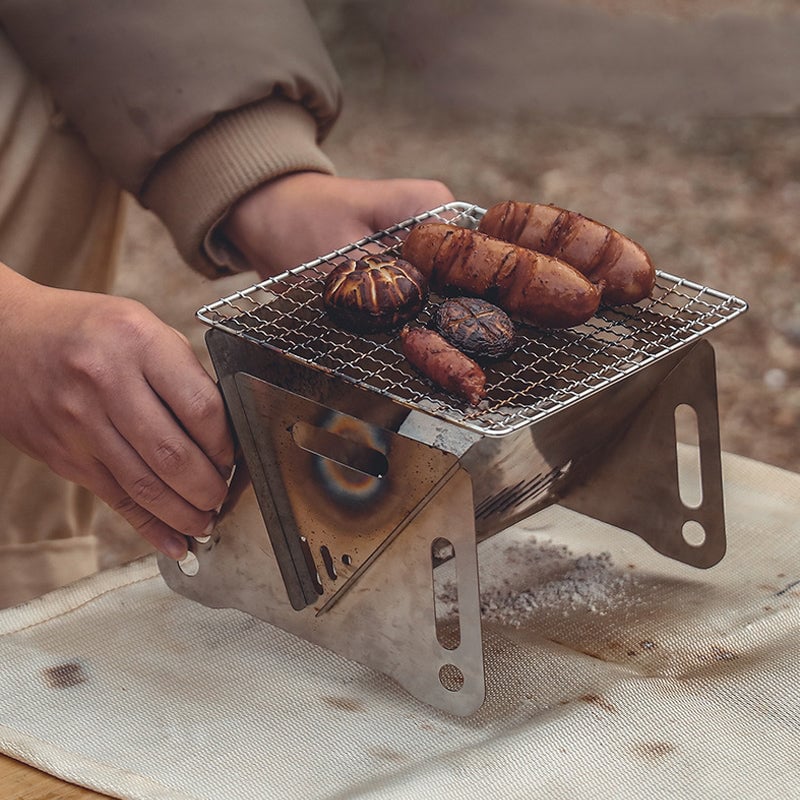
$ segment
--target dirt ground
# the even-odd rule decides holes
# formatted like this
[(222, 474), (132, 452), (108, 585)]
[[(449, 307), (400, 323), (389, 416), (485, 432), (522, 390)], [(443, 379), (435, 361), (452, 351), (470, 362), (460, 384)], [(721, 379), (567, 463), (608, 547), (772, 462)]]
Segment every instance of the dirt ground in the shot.
[[(800, 13), (794, 0), (753, 2), (713, 0), (627, 2), (623, 0), (507, 0), (494, 4), (452, 0), (370, 3), (365, 0), (316, 0), (310, 4), (344, 83), (348, 103), (326, 146), (341, 174), (363, 177), (431, 177), (446, 181), (458, 199), (486, 205), (501, 199), (530, 199), (568, 207), (608, 223), (645, 245), (659, 268), (745, 299), (750, 311), (711, 335), (716, 352), (722, 449), (800, 472), (800, 46)], [(184, 268), (159, 223), (148, 213), (133, 207), (116, 291), (142, 300), (169, 322), (188, 334), (202, 356), (204, 330), (193, 314), (200, 306), (256, 281), (253, 273), (210, 283)], [(131, 539), (130, 556), (140, 545)]]

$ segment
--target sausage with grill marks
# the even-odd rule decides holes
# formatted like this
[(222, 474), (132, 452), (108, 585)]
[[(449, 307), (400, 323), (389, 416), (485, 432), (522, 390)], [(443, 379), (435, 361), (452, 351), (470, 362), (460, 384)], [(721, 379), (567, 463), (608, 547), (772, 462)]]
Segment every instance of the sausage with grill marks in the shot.
[(480, 232), (444, 223), (426, 222), (413, 227), (403, 245), (403, 258), (418, 268), (439, 292), (451, 290), (480, 297), (497, 305), (514, 318), (542, 328), (565, 328), (581, 324), (593, 316), (599, 305), (602, 287), (592, 283), (570, 265), (555, 258), (489, 236)]
[(486, 396), (485, 381), (485, 374), (479, 365), (433, 330), (421, 327), (413, 327), (406, 325), (400, 332), (401, 349), (405, 357), (415, 368), (441, 388), (466, 400), (472, 405), (476, 405)]
[(655, 283), (655, 269), (647, 253), (640, 245), (612, 228), (575, 212), (549, 205), (508, 201), (489, 207), (479, 225), (479, 230), (490, 236), (559, 258), (575, 267), (593, 283), (603, 283), (602, 301), (610, 306), (637, 302), (649, 296)]

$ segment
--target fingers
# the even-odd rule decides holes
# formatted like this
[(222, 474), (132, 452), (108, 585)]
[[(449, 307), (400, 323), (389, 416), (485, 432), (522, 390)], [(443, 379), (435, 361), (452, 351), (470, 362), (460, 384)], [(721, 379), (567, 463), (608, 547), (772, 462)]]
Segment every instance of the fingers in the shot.
[[(207, 535), (213, 526), (215, 515), (211, 510), (201, 510), (172, 488), (149, 466), (125, 438), (121, 436), (109, 421), (96, 442), (96, 451), (103, 454), (103, 466), (130, 501), (140, 509), (157, 518), (174, 531), (195, 537)], [(227, 488), (223, 481), (223, 490), (218, 498), (220, 504)], [(213, 467), (207, 462), (209, 471), (214, 472)]]
[(449, 187), (440, 181), (416, 179), (396, 179), (388, 182), (391, 186), (391, 193), (396, 209), (391, 209), (395, 214), (401, 207), (407, 216), (414, 216), (420, 213), (454, 201), (454, 196)]
[(453, 201), (453, 194), (447, 186), (439, 181), (418, 179), (389, 179), (391, 180), (374, 181), (370, 184), (372, 217), (370, 221), (374, 230), (380, 230), (432, 209)]
[(173, 329), (164, 326), (143, 351), (141, 371), (124, 372), (112, 385), (106, 387), (105, 406), (108, 423), (97, 430), (93, 453), (102, 454), (102, 461), (117, 483), (136, 504), (176, 531), (192, 536), (204, 535), (213, 523), (212, 511), (220, 506), (227, 493), (227, 480), (233, 465), (233, 443), (221, 395), (216, 385), (197, 360), (187, 342)]
[(268, 182), (239, 202), (228, 216), (224, 228), (225, 234), (252, 267), (265, 277), (328, 253), (425, 211), (452, 201), (453, 195), (443, 183), (434, 180), (412, 179), (369, 180), (302, 172), (289, 174)]
[[(19, 327), (4, 329), (2, 354), (8, 380), (0, 390), (0, 429), (5, 437), (64, 477), (90, 488), (124, 516), (146, 539), (171, 556), (186, 553), (185, 535), (200, 537), (210, 531), (216, 510), (227, 494), (226, 479), (233, 464), (233, 444), (221, 395), (184, 338), (139, 304), (129, 299), (32, 286), (23, 304), (27, 314), (15, 317)], [(48, 337), (31, 337), (31, 320), (49, 320)]]
[[(175, 417), (140, 375), (140, 383), (128, 390), (128, 402), (124, 408), (115, 406), (109, 410), (109, 418), (114, 427), (147, 467), (167, 486), (194, 508), (207, 511), (217, 508), (223, 501), (227, 491), (226, 477), (230, 470), (227, 449), (227, 425), (219, 433), (210, 435), (203, 427), (200, 420), (193, 418), (184, 410), (173, 408)], [(207, 426), (209, 430), (220, 420), (224, 426), (225, 416), (220, 399), (220, 407), (216, 414), (210, 416)], [(192, 533), (173, 520), (171, 524), (187, 533)], [(210, 391), (216, 393), (216, 388), (209, 378)], [(176, 415), (183, 423), (187, 430), (176, 422)], [(223, 440), (219, 442), (211, 440), (214, 435)], [(190, 429), (194, 429), (194, 435), (186, 432)]]
[(138, 533), (156, 549), (172, 559), (179, 560), (186, 555), (188, 548), (186, 538), (163, 521), (136, 503), (119, 484), (103, 465), (98, 462), (91, 480), (89, 488), (113, 510), (121, 515)]
[[(211, 498), (212, 505), (198, 505), (205, 508), (215, 507), (224, 496), (223, 484), (231, 473), (234, 457), (234, 444), (220, 390), (187, 346), (176, 337), (174, 347), (157, 359), (151, 359), (145, 364), (144, 375), (150, 387), (169, 409), (202, 454), (216, 468), (217, 476), (212, 476), (203, 466), (203, 474), (194, 473), (194, 480), (203, 481), (210, 495), (222, 493), (222, 497)], [(149, 435), (149, 452), (157, 452), (156, 463), (163, 460), (164, 467), (174, 474), (199, 469), (201, 465), (197, 450), (190, 448), (184, 452), (180, 445), (177, 450), (173, 447), (175, 430), (167, 425), (164, 416), (160, 413)]]
[[(227, 480), (233, 465), (233, 443), (222, 398), (216, 385), (196, 358), (186, 340), (171, 328), (165, 327), (145, 345), (141, 360), (141, 370), (122, 374), (106, 396), (105, 403), (108, 424), (99, 428), (93, 451), (102, 455), (102, 463), (125, 495), (120, 501), (124, 506), (130, 501), (140, 510), (157, 519), (170, 531), (200, 537), (210, 532), (218, 508), (227, 494)], [(146, 530), (166, 530), (148, 519)]]

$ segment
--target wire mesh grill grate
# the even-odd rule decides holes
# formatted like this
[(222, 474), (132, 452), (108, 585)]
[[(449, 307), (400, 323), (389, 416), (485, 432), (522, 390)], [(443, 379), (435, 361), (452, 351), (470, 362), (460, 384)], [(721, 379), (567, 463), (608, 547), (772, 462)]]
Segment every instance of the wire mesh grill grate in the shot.
[[(580, 327), (548, 332), (518, 325), (518, 345), (513, 353), (502, 361), (485, 366), (488, 394), (478, 407), (471, 407), (436, 388), (412, 368), (401, 353), (397, 333), (362, 336), (338, 329), (326, 317), (321, 298), (325, 274), (341, 260), (400, 246), (405, 232), (422, 220), (437, 219), (474, 229), (485, 211), (478, 206), (458, 202), (443, 206), (199, 309), (198, 317), (207, 324), (281, 353), (287, 358), (481, 434), (500, 436), (531, 424), (598, 391), (709, 333), (746, 310), (747, 304), (740, 299), (659, 270), (653, 296), (635, 305), (600, 308), (596, 316)], [(427, 325), (440, 298), (434, 296), (417, 321)]]

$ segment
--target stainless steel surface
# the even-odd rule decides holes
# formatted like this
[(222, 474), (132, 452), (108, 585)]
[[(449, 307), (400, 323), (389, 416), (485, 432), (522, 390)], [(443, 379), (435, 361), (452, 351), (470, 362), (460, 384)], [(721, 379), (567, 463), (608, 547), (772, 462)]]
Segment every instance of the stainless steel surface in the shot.
[[(484, 435), (502, 436), (525, 427), (597, 392), (701, 337), (746, 310), (746, 303), (738, 298), (660, 271), (652, 297), (635, 305), (601, 309), (587, 324), (567, 330), (546, 332), (519, 325), (520, 345), (511, 356), (486, 369), (488, 396), (477, 408), (467, 407), (420, 377), (402, 357), (396, 335), (361, 336), (343, 331), (329, 323), (320, 300), (324, 276), (338, 261), (379, 248), (397, 248), (406, 232), (421, 220), (435, 218), (474, 228), (485, 211), (480, 206), (457, 202), (423, 214), (336, 252), (258, 284), (200, 309), (197, 316), (209, 325), (281, 353), (286, 358), (384, 396), (407, 407), (420, 410)], [(433, 303), (418, 318), (423, 323), (428, 320)]]
[[(559, 501), (563, 505), (636, 534), (662, 554), (694, 567), (709, 568), (722, 560), (726, 549), (725, 524), (714, 354), (710, 344), (702, 340), (690, 348), (626, 424), (616, 440), (611, 440), (599, 451), (587, 452), (581, 460), (572, 484)], [(676, 409), (683, 407), (691, 408), (696, 416), (700, 483), (683, 498), (677, 458)]]
[[(184, 575), (176, 562), (159, 555), (159, 564), (166, 583), (176, 591), (210, 607), (234, 607), (391, 677), (419, 700), (457, 715), (468, 715), (480, 707), (485, 697), (484, 666), (479, 603), (479, 584), (469, 476), (459, 467), (444, 484), (435, 503), (427, 504), (399, 536), (392, 541), (341, 602), (320, 616), (312, 605), (295, 611), (288, 598), (251, 483), (245, 480), (230, 512), (224, 514), (210, 541), (193, 546), (200, 568), (194, 576)], [(453, 649), (450, 636), (437, 636), (431, 544), (444, 534), (453, 548), (457, 586), (458, 616), (449, 626), (457, 630), (458, 645)]]
[[(161, 570), (170, 587), (208, 605), (236, 607), (391, 676), (418, 698), (454, 714), (469, 714), (482, 704), (484, 693), (476, 544), (555, 501), (630, 531), (663, 554), (699, 568), (714, 565), (726, 552), (713, 351), (702, 336), (747, 308), (739, 299), (660, 273), (654, 298), (632, 307), (605, 310), (583, 327), (558, 333), (522, 329), (522, 345), (511, 359), (487, 371), (490, 397), (476, 410), (432, 389), (405, 364), (392, 336), (356, 337), (330, 326), (319, 303), (322, 277), (333, 262), (379, 240), (393, 247), (413, 221), (207, 307), (199, 313), (212, 327), (206, 339), (244, 458), (212, 540), (193, 545), (197, 574), (161, 557)], [(686, 502), (678, 485), (675, 412), (680, 405), (692, 408), (697, 416), (702, 484), (698, 502)], [(458, 590), (457, 619), (437, 620), (435, 576), (442, 569), (455, 570)], [(475, 225), (483, 209), (453, 203), (434, 214), (460, 224)]]
[[(316, 604), (319, 614), (329, 609), (344, 587), (355, 581), (441, 491), (460, 466), (456, 457), (355, 418), (332, 410), (252, 376), (241, 373), (236, 376), (237, 386), (269, 489), (269, 500), (262, 507), (270, 516), (268, 526), (273, 538), (291, 554), (291, 567), (282, 570), (287, 584), (295, 581), (307, 604)], [(278, 563), (290, 566), (285, 556)]]

